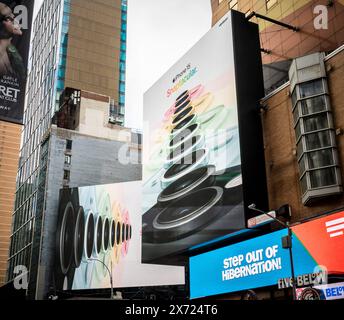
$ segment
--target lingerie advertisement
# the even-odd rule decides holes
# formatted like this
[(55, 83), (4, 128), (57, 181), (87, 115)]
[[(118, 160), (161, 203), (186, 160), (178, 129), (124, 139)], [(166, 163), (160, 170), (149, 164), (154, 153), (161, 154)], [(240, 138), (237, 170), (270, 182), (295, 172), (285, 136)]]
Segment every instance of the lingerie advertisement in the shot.
[(30, 44), (32, 17), (34, 5), (34, 0), (18, 0), (16, 1), (0, 0), (0, 120), (8, 121), (14, 123), (22, 124), (23, 120), (25, 96), (25, 92), (27, 76), (28, 60)]

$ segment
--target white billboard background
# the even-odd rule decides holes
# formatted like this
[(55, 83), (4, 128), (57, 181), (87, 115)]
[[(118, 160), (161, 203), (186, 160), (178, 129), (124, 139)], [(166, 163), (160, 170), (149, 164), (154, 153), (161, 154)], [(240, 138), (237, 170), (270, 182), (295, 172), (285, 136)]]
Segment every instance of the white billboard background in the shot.
[[(79, 188), (79, 198), (80, 204), (87, 211), (93, 206), (92, 210), (96, 211), (99, 204), (95, 203), (90, 204), (90, 198), (95, 198), (98, 200), (102, 194), (109, 194), (111, 206), (119, 205), (122, 212), (127, 211), (129, 218), (129, 222), (132, 227), (132, 236), (126, 251), (122, 247), (118, 261), (112, 252), (107, 258), (101, 257), (100, 260), (104, 261), (110, 270), (112, 260), (113, 288), (120, 288), (150, 286), (175, 285), (183, 285), (185, 282), (184, 271), (183, 267), (152, 265), (146, 265), (141, 263), (141, 239), (142, 223), (141, 204), (142, 182), (129, 182), (127, 183)], [(73, 290), (110, 288), (110, 278), (109, 273), (100, 261), (83, 261), (80, 267), (76, 270), (73, 285)], [(111, 216), (116, 219), (115, 213)]]
[[(178, 96), (184, 91), (195, 87), (202, 83), (205, 87), (204, 92), (217, 92), (213, 105), (223, 104), (233, 107), (233, 112), (236, 112), (236, 107), (237, 101), (236, 94), (234, 60), (234, 55), (232, 42), (232, 32), (230, 16), (227, 16), (212, 29), (188, 52), (155, 83), (144, 95), (144, 123), (148, 133), (149, 134), (144, 136), (144, 162), (147, 164), (154, 139), (154, 130), (159, 129), (162, 120), (166, 111), (175, 101)], [(191, 63), (191, 69), (197, 68), (197, 73), (177, 91), (169, 97), (167, 97), (167, 90), (174, 86), (173, 79), (185, 69)], [(232, 118), (233, 124), (237, 122), (237, 113), (233, 113)], [(218, 50), (210, 50), (213, 48), (218, 48)]]
[[(227, 144), (226, 150), (221, 149), (221, 152), (210, 152), (210, 164), (215, 164), (218, 172), (241, 164), (238, 125), (237, 101), (236, 90), (234, 56), (231, 16), (227, 15), (214, 27), (161, 78), (144, 94), (144, 120), (143, 161), (144, 169), (143, 173), (144, 185), (144, 213), (157, 203), (157, 197), (162, 190), (159, 181), (166, 171), (163, 169), (164, 161), (167, 157), (166, 147), (170, 138), (170, 130), (166, 130), (165, 113), (176, 102), (176, 98), (186, 90), (190, 90), (198, 86), (202, 86), (200, 97), (211, 94), (212, 98), (210, 106), (203, 114), (220, 106), (224, 106), (223, 120), (226, 122), (213, 130), (203, 129), (206, 140), (222, 130), (227, 131), (232, 129), (229, 134), (233, 135), (232, 141)], [(172, 88), (182, 79), (189, 75), (191, 70), (198, 70), (178, 90), (169, 96), (167, 94), (168, 90)], [(177, 78), (189, 65), (190, 69), (173, 83), (173, 79)], [(219, 142), (216, 137), (210, 144), (214, 145)]]

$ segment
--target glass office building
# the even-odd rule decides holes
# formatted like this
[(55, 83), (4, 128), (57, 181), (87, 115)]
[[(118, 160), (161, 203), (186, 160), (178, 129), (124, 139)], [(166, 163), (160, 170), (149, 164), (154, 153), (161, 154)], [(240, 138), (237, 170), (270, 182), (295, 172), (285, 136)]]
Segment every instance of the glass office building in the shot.
[(121, 9), (121, 34), (120, 53), (119, 70), (120, 74), (119, 83), (119, 114), (124, 115), (125, 98), (125, 94), (126, 60), (126, 55), (127, 33), (127, 0), (122, 0)]
[(104, 0), (100, 2), (96, 2), (89, 0), (45, 0), (37, 15), (34, 24), (34, 30), (30, 60), (28, 83), (26, 97), (26, 107), (24, 118), (23, 141), (17, 178), (17, 186), (15, 206), (13, 216), (11, 242), (7, 277), (9, 282), (16, 276), (14, 270), (16, 266), (25, 266), (30, 271), (36, 259), (32, 244), (40, 239), (33, 239), (38, 236), (34, 231), (35, 227), (42, 217), (37, 216), (38, 193), (41, 144), (51, 125), (51, 119), (58, 107), (60, 95), (65, 87), (72, 87), (77, 89), (89, 91), (108, 96), (114, 101), (114, 105), (119, 107), (118, 114), (124, 117), (125, 83), (126, 39), (127, 1), (115, 0)]

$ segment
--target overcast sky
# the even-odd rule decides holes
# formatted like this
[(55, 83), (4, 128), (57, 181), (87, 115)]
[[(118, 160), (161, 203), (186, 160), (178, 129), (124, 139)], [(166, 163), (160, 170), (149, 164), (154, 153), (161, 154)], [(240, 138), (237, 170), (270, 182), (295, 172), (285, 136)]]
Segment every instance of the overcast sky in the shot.
[[(211, 13), (210, 0), (128, 0), (128, 42), (127, 46), (126, 113), (126, 127), (142, 129), (143, 103), (143, 94), (187, 51), (211, 28)], [(36, 0), (36, 13), (43, 0)]]

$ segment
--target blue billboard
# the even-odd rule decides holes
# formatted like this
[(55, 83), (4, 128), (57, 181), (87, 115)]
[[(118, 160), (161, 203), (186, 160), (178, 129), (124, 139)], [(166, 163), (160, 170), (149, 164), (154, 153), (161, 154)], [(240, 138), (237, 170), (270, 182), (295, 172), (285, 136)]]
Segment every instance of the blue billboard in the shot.
[[(193, 299), (263, 287), (277, 285), (279, 279), (291, 277), (291, 267), (289, 250), (282, 247), (282, 238), (288, 235), (288, 231), (285, 229), (271, 234), (260, 237), (190, 258), (190, 297)], [(293, 249), (295, 272), (296, 275), (306, 274), (314, 271), (314, 268), (317, 264), (297, 238), (293, 236)]]

